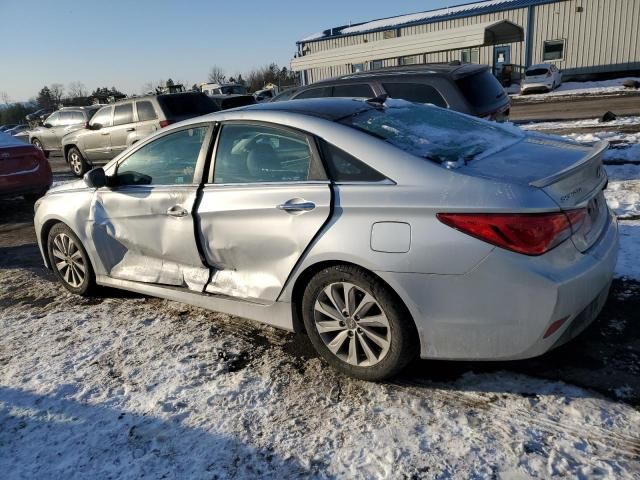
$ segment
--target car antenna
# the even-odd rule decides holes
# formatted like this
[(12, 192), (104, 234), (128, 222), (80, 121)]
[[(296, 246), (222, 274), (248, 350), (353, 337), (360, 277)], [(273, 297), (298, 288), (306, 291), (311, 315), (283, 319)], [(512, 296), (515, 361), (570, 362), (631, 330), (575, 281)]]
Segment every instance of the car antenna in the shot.
[(373, 106), (379, 107), (383, 106), (386, 101), (389, 95), (385, 93), (380, 95), (366, 100), (366, 104), (367, 103)]

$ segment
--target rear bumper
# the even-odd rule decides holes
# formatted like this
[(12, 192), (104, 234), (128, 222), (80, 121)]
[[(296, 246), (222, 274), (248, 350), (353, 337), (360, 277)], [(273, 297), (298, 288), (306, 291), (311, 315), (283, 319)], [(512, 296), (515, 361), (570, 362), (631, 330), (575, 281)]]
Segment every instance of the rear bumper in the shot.
[(553, 80), (548, 82), (540, 82), (524, 84), (521, 85), (521, 93), (533, 91), (551, 91), (553, 87)]
[[(401, 296), (411, 312), (419, 331), (421, 342), (421, 357), (464, 360), (513, 360), (538, 356), (577, 335), (596, 318), (606, 300), (617, 260), (618, 244), (616, 220), (611, 217), (600, 238), (587, 252), (581, 254), (569, 240), (541, 257), (528, 257), (497, 248), (473, 270), (464, 275), (427, 275), (423, 274), (378, 272)], [(568, 316), (561, 327), (547, 338), (543, 337), (551, 324)]]

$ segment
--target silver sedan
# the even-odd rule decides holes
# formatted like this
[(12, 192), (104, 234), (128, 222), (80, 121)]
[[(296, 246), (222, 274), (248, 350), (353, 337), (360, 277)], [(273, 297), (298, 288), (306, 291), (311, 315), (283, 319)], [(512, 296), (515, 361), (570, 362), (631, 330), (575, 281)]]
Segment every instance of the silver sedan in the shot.
[(617, 257), (617, 224), (602, 196), (607, 180), (601, 161), (606, 143), (590, 149), (560, 138), (526, 134), (515, 127), (495, 124), (436, 107), (391, 100), (319, 99), (256, 105), (200, 117), (164, 129), (125, 151), (103, 168), (91, 170), (84, 179), (53, 189), (36, 204), (35, 225), (43, 258), (69, 291), (85, 296), (97, 285), (121, 288), (257, 320), (286, 330), (305, 332), (321, 356), (333, 367), (361, 379), (378, 380), (395, 374), (414, 357), (476, 360), (517, 359), (537, 356), (577, 335), (597, 316), (607, 297)]

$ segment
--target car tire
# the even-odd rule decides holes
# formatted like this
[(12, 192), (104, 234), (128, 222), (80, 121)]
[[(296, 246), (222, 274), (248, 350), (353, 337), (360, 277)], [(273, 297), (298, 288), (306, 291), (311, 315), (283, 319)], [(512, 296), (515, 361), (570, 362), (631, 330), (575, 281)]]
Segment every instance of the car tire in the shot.
[(45, 150), (44, 149), (39, 139), (35, 138), (33, 140), (32, 138), (31, 144), (35, 147), (41, 150), (46, 158), (49, 158), (49, 152)]
[(387, 379), (401, 371), (418, 353), (417, 333), (409, 312), (394, 292), (375, 275), (356, 266), (339, 265), (323, 269), (314, 276), (306, 287), (302, 301), (302, 314), (307, 334), (317, 351), (326, 362), (337, 370), (355, 378), (372, 381)]
[(87, 253), (79, 239), (69, 227), (62, 223), (58, 223), (50, 229), (47, 239), (47, 249), (51, 267), (68, 291), (81, 296), (88, 296), (95, 288), (95, 275)]
[(89, 170), (88, 165), (86, 161), (77, 147), (71, 147), (67, 153), (67, 161), (69, 165), (70, 169), (75, 176), (81, 177)]

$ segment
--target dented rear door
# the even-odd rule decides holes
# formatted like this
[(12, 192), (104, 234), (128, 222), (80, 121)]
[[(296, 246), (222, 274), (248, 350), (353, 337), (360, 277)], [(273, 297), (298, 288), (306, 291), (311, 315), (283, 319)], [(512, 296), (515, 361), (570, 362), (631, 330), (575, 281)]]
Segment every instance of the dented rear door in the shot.
[(198, 211), (200, 240), (207, 263), (213, 267), (213, 276), (206, 288), (207, 292), (268, 304), (276, 301), (295, 265), (331, 214), (331, 189), (312, 138), (300, 132), (271, 125), (234, 123), (223, 125), (215, 150), (215, 168), (208, 184), (204, 186)]

